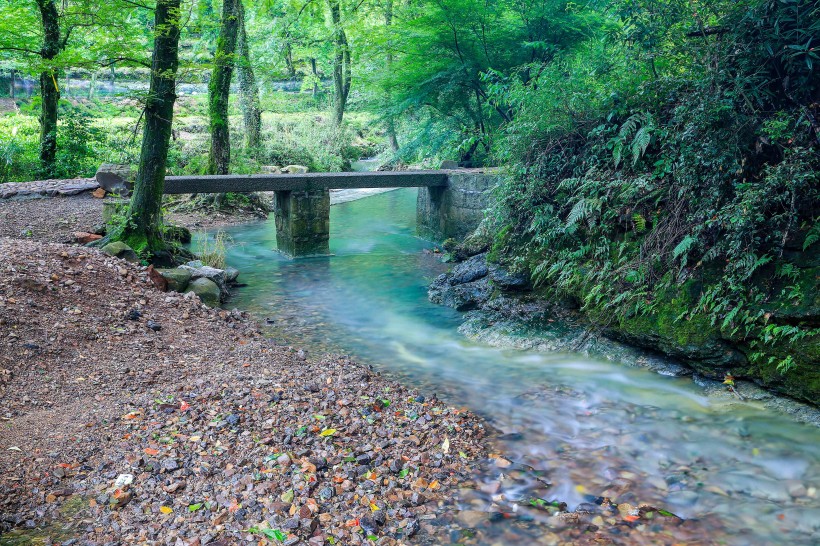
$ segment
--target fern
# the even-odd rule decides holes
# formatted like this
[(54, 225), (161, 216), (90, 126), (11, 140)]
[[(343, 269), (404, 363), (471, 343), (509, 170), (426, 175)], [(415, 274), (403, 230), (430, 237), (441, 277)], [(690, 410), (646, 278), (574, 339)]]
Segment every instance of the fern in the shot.
[(688, 253), (695, 244), (697, 242), (697, 238), (690, 235), (688, 235), (672, 250), (673, 259), (677, 259), (682, 256), (683, 256), (682, 262), (685, 264)]
[(568, 216), (566, 222), (567, 227), (575, 225), (587, 218), (600, 207), (600, 203), (597, 199), (581, 198), (575, 203)]
[(804, 241), (803, 246), (803, 251), (805, 251), (813, 244), (820, 241), (820, 222), (815, 222), (813, 226), (809, 230)]
[(643, 156), (651, 143), (653, 127), (647, 126), (643, 126), (636, 134), (631, 147), (633, 158), (633, 167), (637, 162)]
[(616, 169), (619, 166), (623, 158), (623, 150), (627, 142), (631, 140), (630, 148), (633, 158), (633, 166), (643, 156), (651, 143), (653, 133), (655, 129), (654, 119), (650, 113), (646, 112), (639, 112), (629, 117), (620, 128), (617, 135), (613, 141), (613, 157)]
[(641, 214), (635, 213), (632, 218), (635, 225), (635, 228), (638, 233), (643, 233), (646, 229), (646, 220)]

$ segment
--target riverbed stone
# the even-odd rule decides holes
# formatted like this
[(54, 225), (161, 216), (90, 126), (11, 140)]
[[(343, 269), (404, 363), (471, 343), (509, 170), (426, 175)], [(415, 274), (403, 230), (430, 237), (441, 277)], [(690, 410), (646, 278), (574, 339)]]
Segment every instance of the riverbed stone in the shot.
[(191, 270), (179, 267), (181, 268), (163, 269), (156, 270), (167, 280), (168, 285), (168, 289), (178, 292), (184, 292), (188, 286), (192, 278)]
[(190, 282), (186, 293), (192, 292), (198, 296), (202, 302), (209, 306), (218, 306), (221, 302), (221, 292), (218, 285), (207, 278), (201, 277)]
[(225, 281), (228, 283), (232, 283), (236, 282), (240, 272), (238, 269), (229, 266), (225, 268)]
[(205, 265), (198, 267), (193, 267), (187, 264), (180, 266), (181, 269), (185, 269), (191, 273), (191, 279), (194, 280), (204, 278), (209, 280), (217, 285), (222, 292), (226, 291), (226, 275), (225, 270), (220, 269)]
[(125, 243), (120, 241), (114, 241), (104, 246), (101, 250), (102, 252), (111, 256), (119, 258), (132, 263), (139, 263), (139, 257), (133, 249)]

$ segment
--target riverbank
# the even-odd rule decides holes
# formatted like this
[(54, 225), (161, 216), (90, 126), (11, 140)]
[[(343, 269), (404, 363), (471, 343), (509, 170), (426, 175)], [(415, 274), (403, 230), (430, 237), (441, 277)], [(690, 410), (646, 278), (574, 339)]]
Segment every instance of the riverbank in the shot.
[(2, 275), (0, 282), (0, 315), (3, 325), (1, 416), (4, 422), (0, 455), (0, 508), (5, 528), (46, 528), (33, 533), (54, 541), (81, 538), (99, 543), (169, 543), (179, 538), (186, 544), (230, 544), (274, 536), (321, 544), (331, 535), (344, 543), (359, 543), (366, 535), (404, 537), (434, 535), (430, 522), (452, 507), (446, 499), (475, 473), (475, 466), (486, 457), (483, 426), (474, 416), (390, 381), (347, 359), (313, 355), (266, 340), (242, 313), (206, 308), (194, 298), (157, 292), (143, 269), (81, 247), (1, 239)]
[[(206, 308), (194, 297), (157, 291), (145, 269), (80, 246), (50, 243), (96, 222), (100, 201), (83, 196), (0, 203), (3, 228), (25, 238), (0, 238), (0, 319), (2, 323), (0, 431), (0, 544), (54, 544), (78, 539), (90, 544), (325, 544), (445, 544), (465, 541), (476, 543), (586, 544), (605, 539), (620, 544), (646, 543), (669, 533), (679, 537), (707, 536), (716, 526), (683, 520), (628, 495), (619, 502), (616, 492), (591, 504), (567, 507), (544, 480), (523, 456), (510, 457), (495, 447), (495, 433), (473, 414), (439, 400), (430, 388), (420, 391), (385, 377), (348, 357), (311, 354), (303, 348), (284, 346), (261, 335), (256, 324), (241, 312)], [(521, 497), (521, 480), (527, 480), (526, 497)]]
[(464, 322), (458, 330), (471, 339), (497, 347), (546, 352), (575, 352), (593, 357), (620, 362), (628, 366), (647, 368), (665, 376), (690, 377), (716, 404), (724, 406), (730, 411), (732, 407), (747, 405), (764, 407), (772, 411), (788, 415), (796, 421), (820, 427), (820, 408), (765, 388), (752, 381), (734, 377), (730, 386), (723, 375), (729, 371), (718, 367), (713, 373), (707, 373), (685, 361), (662, 353), (659, 348), (641, 347), (622, 342), (609, 329), (598, 327), (568, 302), (553, 302), (534, 291), (527, 274), (514, 274), (498, 264), (488, 263), (487, 254), (481, 251), (474, 253), (461, 247), (461, 256), (450, 272), (437, 278), (430, 286), (429, 296), (432, 302), (467, 311)]

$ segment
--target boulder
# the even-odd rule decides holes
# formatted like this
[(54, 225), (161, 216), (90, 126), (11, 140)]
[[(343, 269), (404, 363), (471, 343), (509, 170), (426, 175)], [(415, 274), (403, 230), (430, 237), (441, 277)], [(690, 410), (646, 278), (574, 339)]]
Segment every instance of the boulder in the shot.
[(133, 249), (126, 244), (120, 241), (115, 241), (104, 246), (101, 250), (105, 254), (125, 260), (132, 263), (139, 263), (139, 257)]
[(95, 175), (95, 179), (99, 186), (108, 192), (124, 196), (130, 193), (133, 188), (134, 178), (130, 165), (102, 164)]
[(287, 165), (281, 169), (283, 173), (294, 174), (304, 174), (309, 171), (308, 167), (299, 165)]
[(166, 225), (164, 228), (164, 238), (169, 241), (177, 242), (182, 244), (186, 244), (190, 243), (192, 239), (192, 235), (189, 229), (183, 226)]
[(431, 302), (451, 307), (459, 311), (466, 311), (476, 309), (489, 300), (492, 294), (492, 288), (487, 277), (484, 277), (476, 281), (455, 285), (451, 285), (447, 283), (434, 282), (431, 286), (428, 292), (428, 296)]
[(272, 165), (268, 166), (261, 166), (259, 171), (263, 174), (282, 174), (282, 168), (278, 166), (275, 166)]
[(489, 276), (494, 286), (498, 287), (502, 290), (514, 291), (527, 290), (531, 288), (529, 276), (525, 273), (520, 272), (516, 273), (511, 272), (507, 269), (497, 264), (491, 264), (489, 267)]
[(469, 259), (454, 266), (450, 275), (449, 282), (452, 285), (465, 284), (479, 279), (488, 275), (489, 271), (486, 261), (486, 254), (480, 254)]
[(174, 291), (182, 293), (189, 285), (193, 275), (189, 269), (181, 268), (174, 268), (172, 269), (159, 269), (157, 270), (166, 280), (168, 284), (168, 289)]
[(218, 285), (205, 277), (193, 280), (188, 286), (187, 291), (196, 294), (202, 302), (209, 306), (214, 307), (218, 306), (221, 301), (221, 292)]
[(224, 291), (226, 283), (226, 275), (224, 270), (215, 268), (208, 266), (194, 267), (187, 264), (179, 267), (181, 268), (190, 271), (192, 280), (195, 280), (201, 278), (205, 278), (213, 282)]

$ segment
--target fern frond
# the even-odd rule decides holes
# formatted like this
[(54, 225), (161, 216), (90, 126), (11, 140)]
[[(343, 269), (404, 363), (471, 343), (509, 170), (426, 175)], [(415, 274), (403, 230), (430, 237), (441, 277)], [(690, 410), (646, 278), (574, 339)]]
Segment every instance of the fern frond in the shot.
[(803, 247), (803, 251), (805, 251), (812, 245), (820, 241), (820, 221), (818, 221), (810, 228), (804, 240)]

